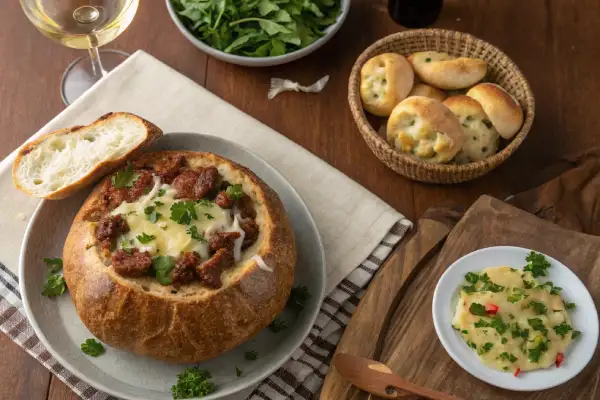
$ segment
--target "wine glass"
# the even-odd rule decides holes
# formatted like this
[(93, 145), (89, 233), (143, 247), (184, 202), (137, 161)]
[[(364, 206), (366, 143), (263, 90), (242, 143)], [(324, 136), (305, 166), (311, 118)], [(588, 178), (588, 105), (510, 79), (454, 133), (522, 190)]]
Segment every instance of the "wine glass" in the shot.
[(137, 11), (139, 0), (19, 0), (26, 15), (36, 28), (46, 36), (68, 47), (89, 50), (89, 56), (83, 56), (73, 61), (67, 68), (63, 74), (61, 85), (61, 95), (64, 103), (68, 105), (129, 56), (123, 52), (115, 50), (105, 50), (99, 51), (98, 48), (112, 41), (128, 27)]

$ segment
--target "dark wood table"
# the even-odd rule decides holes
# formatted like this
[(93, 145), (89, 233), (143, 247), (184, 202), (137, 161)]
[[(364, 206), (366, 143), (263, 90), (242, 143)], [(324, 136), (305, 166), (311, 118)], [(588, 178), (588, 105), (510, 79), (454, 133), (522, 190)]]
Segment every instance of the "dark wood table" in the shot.
[[(482, 193), (502, 197), (542, 183), (552, 172), (551, 165), (567, 154), (584, 151), (600, 142), (600, 82), (599, 76), (600, 54), (600, 24), (595, 17), (600, 13), (598, 0), (446, 0), (442, 15), (434, 26), (471, 33), (498, 46), (516, 62), (529, 80), (536, 98), (536, 120), (528, 138), (512, 158), (497, 170), (474, 182), (451, 186), (438, 186), (415, 183), (386, 168), (369, 150), (356, 128), (347, 105), (347, 83), (351, 67), (361, 51), (378, 38), (402, 29), (388, 18), (386, 0), (354, 0), (347, 20), (336, 37), (314, 54), (291, 64), (272, 68), (250, 69), (226, 64), (204, 55), (185, 39), (170, 20), (162, 0), (144, 0), (131, 27), (107, 47), (131, 52), (143, 49), (242, 110), (265, 123), (334, 166), (386, 201), (413, 221), (431, 206), (450, 201), (468, 205)], [(17, 1), (3, 1), (0, 7), (0, 26), (4, 27), (0, 41), (0, 157), (4, 157), (64, 108), (59, 93), (61, 74), (69, 62), (84, 53), (63, 47), (43, 37), (24, 16)], [(69, 389), (4, 335), (0, 335), (0, 399), (77, 399)], [(284, 77), (310, 84), (325, 74), (332, 75), (326, 91), (320, 95), (284, 94), (271, 101), (265, 100), (270, 77)]]

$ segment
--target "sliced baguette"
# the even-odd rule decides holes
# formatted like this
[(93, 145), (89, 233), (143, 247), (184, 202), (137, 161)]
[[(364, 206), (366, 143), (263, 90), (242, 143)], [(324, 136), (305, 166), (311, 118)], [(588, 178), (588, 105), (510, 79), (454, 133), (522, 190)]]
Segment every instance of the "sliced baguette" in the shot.
[(25, 145), (21, 148), (13, 165), (12, 175), (14, 184), (18, 189), (31, 196), (54, 200), (66, 198), (82, 188), (89, 185), (121, 165), (133, 154), (162, 135), (162, 131), (158, 127), (144, 119), (133, 114), (124, 112), (117, 112), (104, 115), (90, 125), (72, 127), (49, 133), (32, 142)]

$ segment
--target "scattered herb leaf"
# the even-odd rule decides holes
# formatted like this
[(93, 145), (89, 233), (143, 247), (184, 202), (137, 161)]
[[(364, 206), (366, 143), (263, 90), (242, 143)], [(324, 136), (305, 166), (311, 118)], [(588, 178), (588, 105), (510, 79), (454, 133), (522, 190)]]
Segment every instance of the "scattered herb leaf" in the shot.
[(49, 297), (55, 297), (60, 295), (64, 293), (66, 289), (66, 283), (63, 276), (57, 273), (54, 273), (49, 276), (43, 286), (42, 295)]
[(253, 361), (258, 359), (258, 354), (256, 351), (252, 350), (251, 351), (247, 351), (244, 353), (244, 357), (246, 360)]
[(129, 163), (124, 170), (118, 171), (113, 175), (111, 179), (112, 183), (115, 188), (120, 188), (133, 187), (133, 186), (139, 178), (140, 174), (133, 172), (133, 166)]
[(543, 254), (538, 253), (531, 251), (526, 258), (527, 264), (523, 270), (527, 272), (531, 272), (533, 277), (536, 278), (540, 276), (546, 276), (546, 270), (551, 266)]
[(170, 274), (171, 270), (175, 267), (175, 261), (174, 257), (170, 256), (157, 256), (152, 259), (152, 267), (155, 272), (155, 275), (158, 281), (162, 285), (168, 285), (172, 284), (172, 279), (171, 281)]
[(186, 233), (192, 237), (192, 239), (200, 241), (202, 243), (206, 243), (207, 241), (204, 235), (198, 231), (197, 227), (195, 225), (191, 225), (186, 231)]
[(170, 208), (171, 214), (170, 219), (180, 224), (186, 225), (191, 223), (192, 220), (198, 220), (197, 214), (195, 208), (195, 203), (192, 201), (181, 201), (173, 204)]
[(92, 338), (90, 338), (85, 340), (85, 342), (81, 344), (81, 350), (86, 354), (93, 357), (97, 357), (105, 352), (105, 349), (103, 345), (99, 342)]
[(469, 308), (470, 312), (475, 315), (482, 316), (487, 316), (488, 314), (485, 308), (486, 307), (481, 304), (477, 303), (472, 303)]
[(562, 323), (553, 327), (553, 329), (556, 333), (556, 334), (561, 336), (563, 338), (571, 331), (573, 330), (571, 326), (565, 322)]
[(225, 192), (230, 199), (234, 200), (238, 200), (244, 197), (245, 193), (243, 191), (242, 185), (240, 184), (233, 184), (235, 185), (228, 186)]
[(140, 235), (137, 235), (136, 237), (138, 241), (142, 244), (146, 244), (150, 242), (155, 239), (156, 239), (156, 236), (154, 235), (149, 235), (144, 232)]
[(43, 260), (50, 269), (50, 273), (53, 274), (59, 272), (63, 267), (63, 262), (61, 258), (43, 258)]
[(272, 331), (272, 332), (277, 333), (282, 331), (288, 328), (287, 322), (284, 320), (277, 317), (269, 324), (268, 328)]
[(211, 377), (210, 372), (201, 370), (197, 367), (193, 367), (189, 368), (185, 368), (183, 372), (177, 375), (177, 383), (171, 387), (173, 399), (186, 399), (205, 396), (215, 391), (215, 385), (210, 381)]

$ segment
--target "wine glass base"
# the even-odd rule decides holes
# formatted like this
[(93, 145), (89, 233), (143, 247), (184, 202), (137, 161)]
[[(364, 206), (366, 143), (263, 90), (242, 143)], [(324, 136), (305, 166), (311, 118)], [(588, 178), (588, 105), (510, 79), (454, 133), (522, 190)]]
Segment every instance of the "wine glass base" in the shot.
[[(101, 78), (94, 76), (90, 57), (86, 55), (75, 59), (67, 68), (63, 74), (61, 84), (61, 96), (65, 105), (69, 105), (95, 84)], [(125, 60), (130, 54), (117, 50), (109, 50), (99, 50), (101, 62), (105, 71), (109, 72)]]

